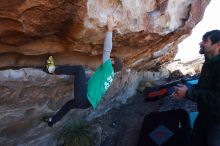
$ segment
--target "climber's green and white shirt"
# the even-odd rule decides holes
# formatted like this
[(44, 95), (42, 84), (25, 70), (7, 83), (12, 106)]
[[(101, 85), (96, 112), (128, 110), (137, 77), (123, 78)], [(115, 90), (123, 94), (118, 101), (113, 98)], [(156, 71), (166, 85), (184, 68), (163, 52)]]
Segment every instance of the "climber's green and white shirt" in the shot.
[(111, 59), (108, 59), (105, 63), (101, 64), (95, 72), (90, 78), (88, 82), (87, 89), (87, 97), (94, 109), (95, 108), (96, 108), (102, 97), (110, 86), (113, 80), (114, 76), (114, 72), (112, 64)]

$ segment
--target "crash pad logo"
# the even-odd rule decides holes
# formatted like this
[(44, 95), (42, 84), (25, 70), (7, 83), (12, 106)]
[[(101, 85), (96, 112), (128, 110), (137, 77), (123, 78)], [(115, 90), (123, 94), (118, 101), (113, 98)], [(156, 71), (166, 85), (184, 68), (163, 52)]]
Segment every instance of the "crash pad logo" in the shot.
[(160, 146), (161, 145), (169, 139), (170, 137), (174, 135), (174, 133), (168, 129), (168, 128), (162, 125), (161, 125), (158, 127), (149, 134), (150, 138), (158, 145)]

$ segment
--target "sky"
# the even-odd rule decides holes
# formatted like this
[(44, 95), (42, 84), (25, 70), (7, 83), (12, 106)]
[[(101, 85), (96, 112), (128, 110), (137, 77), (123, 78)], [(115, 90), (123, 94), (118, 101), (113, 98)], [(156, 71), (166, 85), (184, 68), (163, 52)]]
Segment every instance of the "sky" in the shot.
[(203, 34), (208, 31), (216, 29), (220, 29), (220, 18), (218, 17), (220, 13), (220, 0), (211, 0), (205, 11), (203, 18), (194, 28), (191, 35), (178, 45), (178, 52), (175, 58), (173, 59), (180, 59), (184, 62), (185, 61), (189, 61), (195, 59), (200, 56), (199, 51), (199, 44), (201, 41)]

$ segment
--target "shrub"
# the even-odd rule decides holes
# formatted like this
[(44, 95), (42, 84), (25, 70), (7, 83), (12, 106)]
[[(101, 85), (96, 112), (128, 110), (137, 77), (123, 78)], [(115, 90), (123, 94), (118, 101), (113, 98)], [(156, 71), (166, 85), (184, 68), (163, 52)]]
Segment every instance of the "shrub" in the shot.
[(64, 146), (92, 146), (93, 142), (90, 133), (90, 129), (91, 129), (90, 125), (87, 125), (82, 122), (78, 121), (79, 120), (74, 120), (74, 121), (67, 125), (63, 127), (61, 131), (59, 131), (57, 136), (58, 140), (61, 140), (61, 138), (64, 142)]

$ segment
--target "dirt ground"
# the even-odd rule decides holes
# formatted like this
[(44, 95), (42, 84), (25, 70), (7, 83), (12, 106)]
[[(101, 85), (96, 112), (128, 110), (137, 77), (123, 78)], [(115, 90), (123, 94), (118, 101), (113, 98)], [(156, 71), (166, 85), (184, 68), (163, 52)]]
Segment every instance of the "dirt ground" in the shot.
[(102, 128), (101, 142), (101, 146), (136, 146), (144, 117), (146, 115), (152, 112), (157, 111), (163, 111), (181, 108), (181, 109), (185, 109), (187, 111), (196, 111), (196, 104), (188, 100), (177, 100), (170, 96), (164, 97), (156, 101), (150, 102), (146, 102), (144, 99), (144, 95), (142, 94), (136, 94), (136, 95), (132, 97), (128, 103), (117, 109), (114, 109), (109, 112), (105, 115), (100, 118), (99, 118), (97, 122), (99, 122)]

